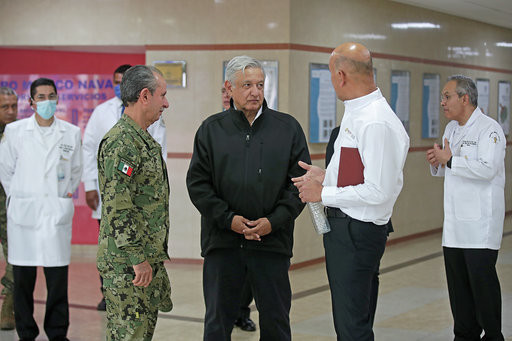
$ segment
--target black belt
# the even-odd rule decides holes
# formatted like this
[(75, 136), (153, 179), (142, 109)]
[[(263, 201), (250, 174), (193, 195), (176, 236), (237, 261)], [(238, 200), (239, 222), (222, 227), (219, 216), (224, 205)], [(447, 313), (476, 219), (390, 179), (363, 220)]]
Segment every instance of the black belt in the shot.
[(349, 216), (347, 215), (338, 208), (329, 207), (325, 206), (327, 207), (324, 207), (324, 211), (327, 217), (334, 218), (345, 218)]

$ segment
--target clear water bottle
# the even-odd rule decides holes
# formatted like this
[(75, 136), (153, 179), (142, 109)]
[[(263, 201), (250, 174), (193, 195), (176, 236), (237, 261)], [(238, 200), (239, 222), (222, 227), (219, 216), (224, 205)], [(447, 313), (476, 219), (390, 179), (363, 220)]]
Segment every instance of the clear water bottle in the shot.
[(307, 208), (308, 207), (315, 231), (319, 234), (324, 234), (331, 231), (330, 226), (327, 218), (324, 212), (324, 207), (321, 202), (311, 202), (307, 204)]

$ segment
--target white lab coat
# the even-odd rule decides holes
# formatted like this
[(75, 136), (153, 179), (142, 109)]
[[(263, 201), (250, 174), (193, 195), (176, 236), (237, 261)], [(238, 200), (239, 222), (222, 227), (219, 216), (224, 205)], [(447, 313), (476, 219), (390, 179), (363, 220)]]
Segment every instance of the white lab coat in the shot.
[(444, 184), (444, 203), (443, 246), (455, 248), (485, 248), (498, 250), (501, 244), (505, 209), (504, 191), (505, 181), (505, 169), (504, 164), (506, 141), (502, 128), (495, 120), (485, 115), (477, 107), (467, 122), (462, 128), (456, 121), (450, 121), (446, 127), (443, 139), (447, 138), (453, 155), (451, 168), (430, 166), (432, 175), (445, 177)]
[[(85, 192), (95, 190), (99, 193), (97, 162), (97, 156), (100, 143), (103, 137), (117, 122), (120, 119), (122, 111), (122, 102), (118, 97), (114, 97), (96, 107), (91, 116), (84, 131), (83, 142), (83, 161), (84, 169), (82, 177), (84, 184)], [(148, 131), (153, 138), (162, 146), (162, 154), (165, 161), (167, 158), (166, 130), (162, 116), (160, 119), (148, 127)], [(101, 219), (101, 198), (99, 204), (96, 210), (92, 212), (92, 218), (97, 219)]]
[(72, 220), (74, 212), (73, 199), (69, 197), (79, 185), (82, 168), (80, 128), (55, 117), (52, 134), (44, 139), (37, 125), (34, 115), (29, 118), (23, 119), (7, 125), (0, 146), (0, 179), (7, 195), (8, 243), (9, 247), (8, 260), (12, 265), (27, 266), (40, 266), (51, 267), (68, 265), (70, 261), (72, 228)]

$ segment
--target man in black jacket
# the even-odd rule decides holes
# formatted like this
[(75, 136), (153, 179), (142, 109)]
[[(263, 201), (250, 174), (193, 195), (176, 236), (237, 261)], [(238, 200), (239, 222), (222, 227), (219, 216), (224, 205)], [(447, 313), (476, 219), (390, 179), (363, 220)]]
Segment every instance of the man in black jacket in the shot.
[(203, 276), (203, 289), (206, 308), (204, 332), (204, 340), (230, 340), (233, 322), (237, 317), (242, 287), (246, 277), (250, 280), (260, 319), (260, 340), (291, 340), (289, 313), (291, 302), (291, 291), (288, 274), (292, 253), (294, 221), (304, 207), (292, 182), (291, 178), (305, 173), (296, 163), (300, 160), (308, 162), (310, 158), (304, 134), (300, 125), (292, 116), (269, 109), (264, 99), (264, 71), (258, 60), (245, 56), (237, 56), (227, 64), (225, 87), (232, 97), (230, 109), (207, 118), (198, 129), (194, 143), (194, 150), (187, 177), (187, 187), (192, 201), (201, 214), (201, 246), (204, 259)]

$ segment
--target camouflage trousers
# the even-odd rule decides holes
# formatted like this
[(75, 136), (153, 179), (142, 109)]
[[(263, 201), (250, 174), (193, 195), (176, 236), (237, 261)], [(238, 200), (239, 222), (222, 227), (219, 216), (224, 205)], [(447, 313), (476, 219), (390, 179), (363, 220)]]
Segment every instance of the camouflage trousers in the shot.
[(4, 287), (1, 293), (2, 295), (6, 295), (13, 294), (14, 286), (13, 276), (12, 265), (7, 262), (8, 247), (7, 242), (7, 220), (5, 212), (0, 212), (0, 237), (3, 253), (6, 263), (5, 273), (0, 282)]
[(104, 274), (104, 290), (106, 302), (107, 325), (106, 336), (106, 340), (131, 340), (144, 341), (152, 339), (157, 320), (158, 310), (166, 312), (172, 310), (172, 302), (170, 298), (171, 290), (169, 279), (165, 268), (161, 262), (160, 264), (153, 265), (153, 280), (147, 288), (134, 286), (132, 282), (134, 278), (133, 274), (115, 274), (117, 275)]

